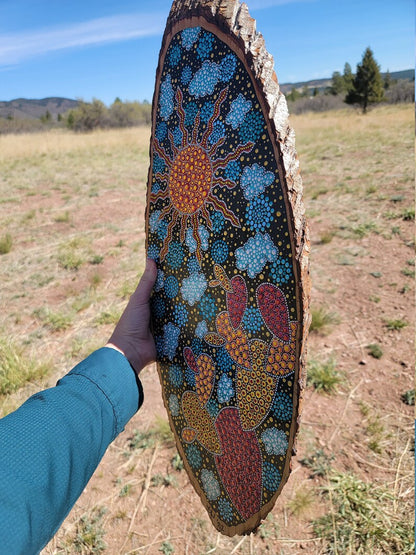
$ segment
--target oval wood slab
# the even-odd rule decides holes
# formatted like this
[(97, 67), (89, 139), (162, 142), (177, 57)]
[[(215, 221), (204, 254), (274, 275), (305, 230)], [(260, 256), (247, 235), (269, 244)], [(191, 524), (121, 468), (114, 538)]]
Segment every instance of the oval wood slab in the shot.
[(236, 1), (181, 1), (173, 3), (162, 44), (154, 94), (146, 223), (148, 256), (158, 261), (158, 276), (152, 300), (152, 325), (158, 353), (158, 368), (164, 400), (179, 451), (192, 483), (217, 529), (228, 535), (249, 533), (256, 528), (273, 506), (288, 477), (298, 422), (303, 381), (304, 347), (308, 324), (308, 244), (302, 202), (302, 189), (292, 130), (288, 124), (286, 104), (273, 71), (273, 62), (245, 6)]

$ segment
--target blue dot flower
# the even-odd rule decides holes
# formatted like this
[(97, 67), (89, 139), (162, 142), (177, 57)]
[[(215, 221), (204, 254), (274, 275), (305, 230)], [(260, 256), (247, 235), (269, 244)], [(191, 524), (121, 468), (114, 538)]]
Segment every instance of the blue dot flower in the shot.
[(198, 261), (196, 257), (192, 256), (193, 257), (190, 257), (187, 264), (188, 270), (190, 274), (199, 273), (200, 271), (200, 266)]
[(173, 394), (171, 394), (169, 398), (169, 408), (172, 415), (172, 416), (176, 417), (179, 415), (180, 411), (179, 401), (177, 396)]
[(181, 35), (182, 43), (183, 47), (188, 51), (191, 49), (193, 45), (196, 41), (197, 40), (200, 33), (201, 29), (200, 27), (191, 27), (193, 28), (188, 28), (182, 31)]
[(212, 321), (215, 316), (217, 311), (216, 307), (215, 300), (210, 294), (205, 294), (202, 298), (198, 304), (198, 307), (202, 317), (208, 321)]
[(200, 468), (202, 464), (202, 457), (198, 448), (195, 444), (191, 444), (191, 445), (186, 446), (186, 455), (189, 463), (194, 470), (196, 470)]
[(210, 399), (207, 404), (206, 407), (207, 410), (211, 417), (215, 420), (219, 414), (220, 408), (218, 404), (214, 399)]
[(239, 129), (239, 133), (242, 143), (252, 142), (254, 143), (258, 141), (263, 131), (264, 121), (262, 116), (259, 112), (255, 112), (251, 111), (246, 117), (244, 121), (241, 125)]
[(177, 295), (179, 291), (179, 284), (177, 278), (174, 276), (168, 276), (165, 280), (165, 292), (168, 298), (172, 299), (177, 296)]
[(154, 174), (161, 173), (165, 170), (165, 163), (163, 159), (157, 155), (155, 155), (153, 161), (153, 172)]
[(288, 447), (288, 443), (286, 435), (284, 431), (276, 428), (268, 428), (262, 433), (261, 438), (265, 446), (265, 448), (268, 454), (281, 455), (285, 454)]
[(219, 483), (212, 471), (207, 469), (208, 468), (203, 468), (201, 472), (201, 477), (203, 488), (205, 491), (207, 497), (211, 502), (219, 498), (221, 492), (220, 488)]
[(172, 133), (175, 145), (178, 146), (179, 146), (182, 144), (183, 134), (180, 128), (181, 127), (176, 127), (173, 131)]
[(167, 235), (168, 229), (168, 224), (166, 221), (162, 220), (160, 220), (156, 232), (156, 233), (161, 240), (164, 240)]
[(221, 377), (218, 384), (217, 395), (219, 403), (228, 403), (235, 393), (232, 384), (232, 380), (224, 373)]
[(172, 385), (177, 388), (181, 387), (181, 386), (183, 382), (183, 375), (181, 367), (177, 365), (173, 365), (169, 367), (169, 379)]
[(167, 134), (167, 126), (166, 122), (162, 121), (157, 125), (155, 134), (156, 138), (160, 141), (162, 141), (166, 138)]
[(215, 234), (216, 233), (221, 233), (224, 227), (225, 223), (225, 219), (222, 213), (218, 211), (211, 216), (212, 228)]
[(220, 80), (224, 82), (230, 81), (234, 75), (236, 69), (237, 63), (237, 57), (233, 54), (229, 54), (225, 56), (220, 65)]
[(196, 116), (198, 112), (198, 108), (196, 104), (193, 102), (191, 102), (186, 106), (185, 111), (185, 118), (184, 122), (186, 126), (192, 126), (194, 125)]
[(232, 521), (233, 517), (233, 510), (231, 505), (228, 500), (224, 499), (225, 498), (220, 498), (218, 502), (218, 507), (219, 513), (221, 517), (225, 522), (229, 523)]
[(181, 244), (177, 242), (172, 242), (170, 244), (168, 253), (166, 257), (166, 261), (172, 269), (179, 269), (182, 264), (184, 256), (184, 252), (183, 248)]
[(269, 228), (273, 220), (273, 202), (266, 196), (260, 195), (248, 203), (246, 210), (246, 220), (249, 227), (257, 232), (264, 232), (268, 228)]
[(209, 137), (208, 142), (210, 146), (214, 145), (215, 144), (221, 139), (225, 136), (225, 126), (223, 122), (218, 120), (214, 122), (213, 130)]
[(258, 333), (261, 329), (262, 325), (262, 318), (260, 313), (258, 309), (253, 307), (248, 307), (245, 312), (243, 318), (243, 326), (249, 333), (254, 334)]
[(157, 354), (159, 358), (163, 356), (164, 346), (164, 342), (163, 337), (159, 336), (158, 336), (154, 338), (156, 350)]
[(152, 299), (152, 311), (155, 317), (159, 319), (163, 318), (166, 309), (165, 304), (165, 303), (162, 298), (158, 297), (156, 297)]
[(266, 461), (263, 466), (263, 484), (266, 489), (271, 492), (275, 492), (278, 488), (281, 480), (280, 472), (274, 465)]
[(292, 277), (292, 266), (289, 259), (279, 256), (276, 260), (272, 265), (270, 269), (271, 277), (274, 282), (278, 284), (284, 284), (290, 281)]
[(200, 60), (203, 60), (208, 58), (211, 52), (213, 44), (215, 40), (214, 36), (210, 33), (204, 32), (200, 38), (198, 43), (197, 50), (197, 54)]
[(201, 109), (200, 114), (200, 118), (203, 123), (208, 123), (208, 122), (211, 118), (213, 116), (214, 110), (214, 103), (210, 101), (206, 101), (208, 102), (205, 102)]
[(183, 327), (188, 321), (189, 315), (188, 317), (188, 312), (185, 306), (182, 303), (177, 305), (174, 308), (173, 315), (175, 323), (180, 327)]
[(188, 385), (188, 387), (194, 388), (196, 385), (195, 372), (186, 365), (185, 368), (185, 378)]
[(158, 247), (154, 244), (148, 246), (147, 257), (153, 260), (157, 261), (159, 258), (159, 256), (160, 252)]
[(177, 45), (172, 46), (172, 47), (168, 56), (169, 64), (172, 67), (178, 66), (177, 65), (181, 58), (181, 48)]
[(197, 324), (195, 332), (196, 336), (200, 339), (203, 339), (208, 332), (208, 328), (207, 324), (205, 320), (202, 321)]
[(283, 392), (277, 392), (274, 399), (273, 404), (271, 409), (276, 418), (283, 421), (290, 421), (292, 417), (293, 409), (293, 403), (291, 397), (287, 394)]
[(203, 352), (204, 348), (202, 341), (197, 337), (195, 337), (192, 342), (191, 347), (194, 354), (197, 359)]
[(223, 264), (227, 259), (229, 254), (228, 249), (228, 245), (222, 240), (216, 240), (213, 244), (211, 250), (211, 254), (213, 261), (217, 264)]
[(187, 65), (184, 68), (181, 75), (181, 81), (184, 86), (188, 85), (192, 78), (192, 71), (191, 67)]
[(241, 166), (239, 162), (237, 161), (230, 161), (224, 171), (224, 176), (225, 178), (230, 180), (236, 182), (239, 180), (241, 173)]
[(217, 365), (219, 370), (225, 373), (229, 371), (232, 367), (234, 363), (231, 357), (228, 352), (225, 348), (221, 348), (217, 350)]

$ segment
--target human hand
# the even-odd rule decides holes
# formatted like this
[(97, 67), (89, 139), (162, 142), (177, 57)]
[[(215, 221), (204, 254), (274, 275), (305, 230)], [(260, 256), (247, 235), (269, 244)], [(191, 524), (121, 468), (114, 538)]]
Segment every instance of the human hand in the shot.
[(135, 291), (132, 295), (119, 321), (106, 346), (114, 348), (122, 353), (127, 359), (137, 374), (148, 364), (156, 359), (156, 351), (154, 341), (149, 328), (150, 314), (149, 298), (157, 276), (157, 268), (154, 260), (148, 259), (145, 270)]

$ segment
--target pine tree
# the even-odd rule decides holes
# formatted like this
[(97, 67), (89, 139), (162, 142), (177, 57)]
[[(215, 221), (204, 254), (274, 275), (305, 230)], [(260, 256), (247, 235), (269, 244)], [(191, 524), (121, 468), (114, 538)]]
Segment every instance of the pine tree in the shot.
[(347, 61), (344, 66), (343, 80), (344, 84), (344, 90), (345, 90), (347, 94), (352, 90), (353, 86), (354, 76), (350, 65)]
[(367, 113), (367, 109), (370, 104), (378, 103), (384, 100), (384, 92), (383, 81), (380, 72), (380, 68), (374, 58), (372, 50), (368, 47), (364, 53), (361, 63), (357, 65), (357, 69), (355, 77), (353, 81), (353, 86), (346, 98), (346, 102), (352, 104), (359, 104), (362, 108), (363, 113)]

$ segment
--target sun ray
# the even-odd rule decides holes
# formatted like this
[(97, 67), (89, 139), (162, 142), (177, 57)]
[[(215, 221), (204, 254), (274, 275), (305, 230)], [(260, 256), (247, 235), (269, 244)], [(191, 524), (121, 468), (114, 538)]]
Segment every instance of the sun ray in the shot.
[(154, 148), (157, 153), (166, 163), (169, 167), (171, 165), (173, 160), (170, 158), (165, 150), (160, 144), (157, 138), (155, 138), (154, 141)]
[(213, 182), (213, 186), (215, 186), (217, 185), (223, 188), (226, 187), (224, 188), (232, 189), (236, 187), (237, 183), (230, 180), (223, 179), (222, 177), (216, 177)]
[(205, 220), (207, 223), (209, 228), (212, 228), (212, 222), (210, 214), (205, 205), (203, 205), (203, 207), (201, 209), (201, 215)]
[(184, 243), (185, 241), (186, 236), (186, 232), (188, 225), (189, 216), (188, 215), (184, 215), (182, 218), (182, 221), (180, 231), (180, 239), (181, 243)]
[(193, 237), (196, 242), (196, 254), (198, 262), (201, 264), (202, 260), (201, 249), (201, 241), (199, 233), (199, 224), (197, 212), (192, 215), (192, 225)]
[(172, 153), (173, 153), (173, 159), (175, 158), (178, 152), (178, 150), (175, 144), (172, 132), (170, 131), (169, 130), (168, 135), (170, 144)]
[[(172, 239), (172, 236), (173, 230), (177, 222), (178, 218), (179, 217), (177, 212), (173, 212), (172, 215), (172, 219), (169, 223), (167, 231), (167, 236), (164, 242), (162, 249), (160, 253), (160, 258), (163, 260), (168, 252), (170, 243)], [(162, 215), (159, 217), (162, 218)]]
[(239, 221), (235, 214), (230, 210), (227, 207), (224, 202), (217, 197), (212, 193), (207, 203), (213, 206), (223, 214), (225, 218), (231, 222), (235, 227), (240, 228), (241, 226)]
[(192, 138), (192, 143), (196, 144), (197, 142), (198, 135), (200, 122), (200, 113), (198, 112), (195, 118), (194, 129), (193, 127)]
[(185, 112), (182, 104), (183, 100), (183, 96), (182, 92), (179, 87), (176, 94), (177, 106), (177, 110), (179, 117), (179, 127), (181, 131), (183, 136), (182, 140), (182, 144), (188, 144), (189, 140), (189, 134), (187, 129), (185, 125)]
[(167, 182), (169, 178), (169, 174), (163, 173), (156, 173), (154, 176), (156, 180), (158, 180), (162, 181)]
[(225, 99), (227, 95), (228, 91), (228, 86), (222, 90), (214, 106), (214, 110), (213, 114), (209, 120), (207, 128), (204, 133), (201, 140), (201, 145), (205, 148), (207, 148), (207, 142), (213, 130), (215, 121), (218, 117), (220, 113), (221, 106)]
[(210, 157), (214, 156), (217, 151), (224, 143), (226, 139), (223, 137), (209, 149), (208, 153)]
[(156, 203), (157, 201), (161, 199), (164, 200), (169, 197), (169, 190), (167, 189), (163, 190), (161, 190), (156, 193), (151, 192), (151, 197), (152, 201)]
[(220, 158), (215, 161), (214, 169), (222, 168), (226, 167), (230, 161), (235, 160), (242, 154), (251, 151), (254, 145), (255, 144), (251, 142), (249, 142), (244, 145), (239, 145), (235, 151), (230, 153), (224, 158)]

